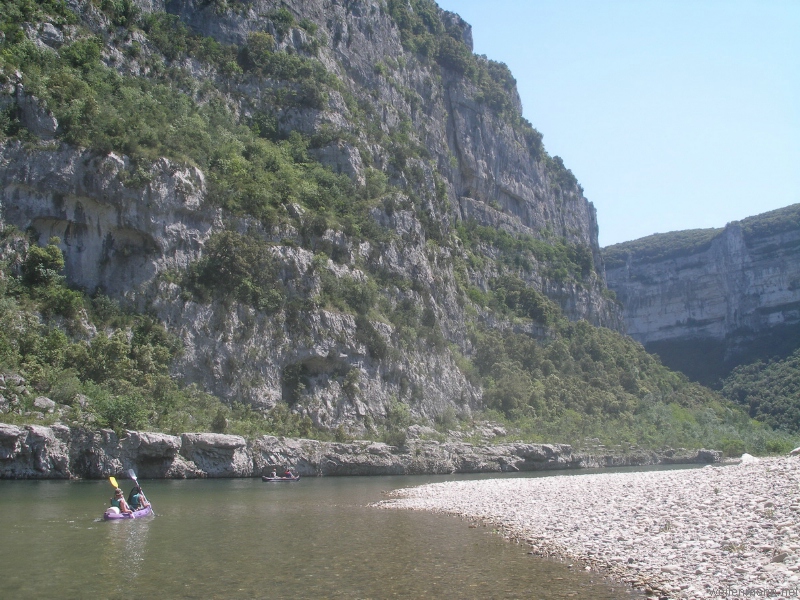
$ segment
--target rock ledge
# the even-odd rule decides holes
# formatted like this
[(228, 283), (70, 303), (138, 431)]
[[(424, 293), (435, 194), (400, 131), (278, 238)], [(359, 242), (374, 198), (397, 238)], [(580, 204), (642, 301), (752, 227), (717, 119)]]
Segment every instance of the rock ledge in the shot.
[(148, 432), (128, 431), (121, 439), (111, 430), (92, 431), (57, 425), (50, 427), (0, 424), (0, 479), (45, 479), (100, 478), (123, 475), (131, 468), (142, 478), (257, 477), (279, 467), (290, 465), (302, 476), (447, 474), (454, 473), (490, 473), (666, 464), (720, 462), (721, 453), (710, 450), (656, 453), (596, 454), (574, 453), (570, 445), (513, 443), (475, 445), (459, 441), (445, 442), (410, 440), (403, 448), (371, 441), (343, 443), (264, 436), (249, 441), (239, 436), (208, 433), (186, 433), (179, 436)]

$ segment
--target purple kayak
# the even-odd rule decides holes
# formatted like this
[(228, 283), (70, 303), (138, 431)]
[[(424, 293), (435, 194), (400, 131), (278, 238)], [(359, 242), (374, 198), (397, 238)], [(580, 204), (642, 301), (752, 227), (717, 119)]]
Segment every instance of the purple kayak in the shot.
[(120, 520), (138, 518), (148, 516), (153, 513), (151, 505), (135, 511), (131, 514), (124, 514), (119, 512), (119, 510), (113, 507), (107, 509), (103, 515), (103, 520)]

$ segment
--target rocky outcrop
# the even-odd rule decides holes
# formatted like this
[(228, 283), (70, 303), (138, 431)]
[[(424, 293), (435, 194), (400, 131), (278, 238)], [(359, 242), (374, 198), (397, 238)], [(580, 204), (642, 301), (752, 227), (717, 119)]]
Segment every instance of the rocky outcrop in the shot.
[[(800, 226), (796, 225), (800, 204), (728, 224), (724, 229), (663, 234), (611, 247), (603, 250), (610, 257), (606, 270), (608, 284), (622, 304), (627, 332), (649, 351), (658, 353), (666, 364), (711, 385), (742, 360), (786, 355), (797, 347), (797, 334), (800, 329)], [(702, 238), (702, 243), (690, 242)]]
[(181, 435), (181, 454), (190, 462), (195, 464), (200, 472), (218, 477), (247, 477), (252, 475), (253, 462), (249, 454), (245, 439), (239, 436), (208, 433), (186, 433)]
[(141, 478), (201, 478), (252, 477), (267, 474), (273, 469), (290, 466), (302, 476), (396, 475), (521, 472), (579, 468), (668, 464), (712, 463), (721, 461), (720, 452), (705, 450), (688, 452), (583, 454), (573, 453), (570, 445), (518, 443), (475, 445), (463, 442), (411, 441), (401, 448), (378, 442), (361, 441), (342, 443), (265, 436), (249, 441), (239, 436), (192, 433), (174, 436), (164, 434), (129, 431), (121, 440), (113, 431), (105, 430), (91, 432), (59, 426), (48, 427), (32, 426), (19, 427), (0, 423), (0, 479), (48, 479), (125, 477), (130, 468)]
[(40, 244), (45, 245), (52, 236), (59, 237), (64, 254), (66, 275), (73, 285), (92, 291), (100, 289), (113, 296), (136, 298), (136, 294), (159, 273), (185, 267), (196, 258), (211, 232), (222, 227), (219, 211), (201, 205), (205, 192), (204, 174), (196, 168), (176, 165), (163, 158), (152, 165), (148, 174), (150, 181), (144, 187), (125, 185), (125, 171), (131, 167), (127, 158), (113, 154), (102, 156), (66, 146), (33, 151), (18, 143), (0, 144), (0, 208), (5, 221), (37, 232)]
[[(124, 476), (128, 468), (134, 468), (138, 475), (147, 478), (177, 478), (207, 476), (180, 453), (182, 445), (179, 437), (156, 433), (129, 432), (122, 440), (111, 430), (86, 430), (57, 425), (46, 427), (29, 425), (22, 427), (0, 423), (0, 478), (13, 479), (56, 479), (81, 478), (96, 479), (111, 476)], [(221, 458), (216, 464), (211, 474), (225, 474), (225, 463)]]
[(0, 464), (17, 464), (13, 471), (14, 477), (19, 478), (30, 478), (46, 474), (50, 477), (58, 477), (69, 472), (69, 432), (68, 428), (60, 427), (51, 428), (32, 425), (22, 429), (0, 423)]

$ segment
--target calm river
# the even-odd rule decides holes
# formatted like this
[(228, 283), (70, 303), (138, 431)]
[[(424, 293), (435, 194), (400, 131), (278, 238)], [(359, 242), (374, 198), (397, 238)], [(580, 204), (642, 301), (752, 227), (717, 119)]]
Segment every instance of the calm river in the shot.
[[(296, 483), (263, 483), (260, 479), (143, 481), (143, 488), (157, 515), (132, 521), (106, 522), (99, 520), (113, 490), (108, 481), (0, 481), (0, 593), (4, 598), (195, 598), (200, 599), (275, 598), (344, 599), (427, 598), (487, 599), (494, 598), (619, 600), (644, 597), (592, 574), (528, 555), (526, 546), (508, 543), (485, 527), (471, 528), (459, 518), (416, 512), (372, 509), (366, 505), (382, 498), (381, 491), (466, 476), (424, 476), (417, 477), (305, 478)], [(131, 482), (119, 480), (127, 495)]]

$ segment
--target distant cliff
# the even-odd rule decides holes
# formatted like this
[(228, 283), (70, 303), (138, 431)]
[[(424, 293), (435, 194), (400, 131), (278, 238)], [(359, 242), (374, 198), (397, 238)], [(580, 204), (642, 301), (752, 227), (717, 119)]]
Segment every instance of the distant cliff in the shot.
[(608, 284), (622, 304), (627, 333), (651, 351), (660, 355), (664, 363), (702, 382), (714, 385), (734, 367), (757, 359), (784, 358), (800, 345), (800, 203), (729, 224), (723, 229), (692, 230), (660, 234), (604, 248)]

